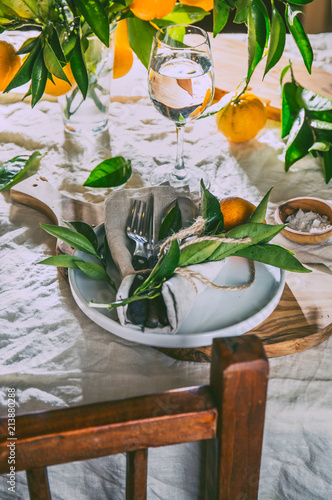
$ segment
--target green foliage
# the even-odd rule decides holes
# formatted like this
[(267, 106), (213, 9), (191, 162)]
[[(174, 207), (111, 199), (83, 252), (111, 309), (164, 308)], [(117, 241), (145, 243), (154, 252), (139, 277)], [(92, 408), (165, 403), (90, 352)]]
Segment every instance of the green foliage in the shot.
[(84, 186), (87, 186), (101, 188), (116, 187), (121, 185), (125, 183), (130, 177), (132, 173), (131, 161), (120, 156), (107, 159), (102, 162), (95, 167), (90, 174), (88, 178), (84, 183)]
[(288, 171), (291, 166), (309, 153), (316, 157), (322, 157), (323, 171), (325, 182), (328, 183), (332, 177), (332, 100), (304, 88), (295, 80), (291, 65), (288, 65), (282, 73), (282, 80), (288, 71), (291, 70), (291, 81), (284, 84), (282, 88), (282, 137), (288, 136), (286, 147), (285, 164), (285, 170)]
[(4, 163), (0, 166), (0, 191), (9, 188), (18, 182), (29, 170), (34, 168), (39, 165), (39, 157), (42, 155), (37, 151), (28, 156), (29, 155), (23, 155), (17, 156), (8, 161)]

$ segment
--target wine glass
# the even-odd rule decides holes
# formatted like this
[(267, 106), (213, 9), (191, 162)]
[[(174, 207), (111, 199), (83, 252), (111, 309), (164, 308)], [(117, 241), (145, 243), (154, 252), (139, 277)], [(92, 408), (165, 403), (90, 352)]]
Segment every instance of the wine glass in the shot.
[[(183, 154), (183, 147), (185, 128), (187, 123), (198, 118), (212, 101), (214, 92), (214, 74), (211, 49), (208, 34), (201, 28), (189, 25), (172, 25), (161, 28), (154, 36), (151, 51), (148, 72), (148, 86), (150, 99), (155, 107), (161, 114), (174, 122), (176, 126), (177, 138), (177, 150), (176, 163), (171, 173), (166, 164), (155, 169), (151, 178), (151, 184), (160, 184), (166, 181), (176, 187), (187, 185), (195, 190), (199, 190), (199, 180), (205, 176), (200, 168), (192, 166), (186, 170), (184, 163)], [(204, 183), (208, 185), (206, 178)]]

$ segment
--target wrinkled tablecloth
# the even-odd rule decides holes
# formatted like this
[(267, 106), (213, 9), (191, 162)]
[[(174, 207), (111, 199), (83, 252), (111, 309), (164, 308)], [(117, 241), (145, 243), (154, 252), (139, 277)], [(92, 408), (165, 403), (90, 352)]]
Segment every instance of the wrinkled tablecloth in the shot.
[[(209, 365), (174, 360), (151, 347), (132, 343), (103, 330), (87, 318), (76, 305), (67, 283), (56, 269), (35, 264), (54, 253), (54, 239), (41, 230), (39, 222), (49, 223), (47, 217), (30, 208), (12, 202), (7, 191), (0, 198), (0, 414), (7, 415), (8, 388), (16, 388), (17, 414), (126, 397), (209, 382)], [(19, 92), (0, 97), (0, 161), (38, 150), (43, 154), (39, 172), (67, 195), (101, 204), (109, 191), (81, 187), (93, 167), (110, 153), (131, 158), (134, 170), (132, 185), (142, 185), (155, 165), (165, 160), (172, 163), (175, 153), (175, 126), (157, 113), (148, 99), (145, 71), (136, 60), (132, 71), (125, 77), (113, 83), (109, 131), (96, 141), (87, 136), (80, 142), (65, 136), (57, 101), (44, 99), (31, 110), (29, 104), (21, 102)], [(259, 495), (260, 500), (327, 500), (332, 498), (332, 338), (320, 345), (302, 353), (271, 359)], [(257, 203), (273, 184), (269, 217), (278, 201), (301, 195), (332, 199), (331, 183), (325, 185), (319, 162), (308, 155), (285, 173), (283, 167), (284, 143), (280, 137), (280, 124), (270, 121), (258, 138), (246, 144), (230, 145), (218, 132), (213, 118), (187, 125), (185, 141), (185, 160), (202, 168), (210, 177), (213, 190), (218, 196), (238, 195)], [(48, 471), (54, 500), (101, 500), (122, 498), (125, 469), (125, 456), (117, 456), (52, 467)], [(148, 499), (187, 500), (203, 498), (202, 487), (203, 468), (200, 459), (203, 444), (198, 443), (150, 450)], [(332, 73), (332, 34), (311, 36), (317, 64)], [(5, 476), (0, 477), (0, 498), (4, 500), (24, 500), (28, 498), (25, 473), (17, 473), (15, 496), (8, 490)], [(287, 53), (299, 57), (294, 44), (288, 39)], [(5, 38), (19, 45), (21, 35), (9, 34)], [(326, 283), (332, 273), (327, 265), (321, 272)], [(326, 252), (331, 252), (331, 240), (326, 245)]]

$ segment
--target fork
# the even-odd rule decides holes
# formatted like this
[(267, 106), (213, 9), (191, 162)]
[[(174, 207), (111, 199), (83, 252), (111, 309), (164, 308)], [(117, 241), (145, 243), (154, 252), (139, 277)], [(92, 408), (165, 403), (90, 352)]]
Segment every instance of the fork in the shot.
[(148, 223), (146, 211), (146, 202), (134, 200), (130, 214), (128, 218), (126, 229), (127, 236), (135, 242), (135, 248), (132, 259), (132, 264), (135, 270), (142, 270), (148, 268), (148, 261), (145, 249), (145, 246), (147, 242), (148, 230)]

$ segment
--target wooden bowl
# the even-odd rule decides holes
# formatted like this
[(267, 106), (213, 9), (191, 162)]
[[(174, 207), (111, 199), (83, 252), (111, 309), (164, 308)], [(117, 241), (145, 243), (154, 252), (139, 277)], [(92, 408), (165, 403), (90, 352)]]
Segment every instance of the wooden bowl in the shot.
[[(300, 197), (291, 199), (283, 203), (276, 209), (275, 216), (275, 220), (277, 224), (285, 224), (286, 218), (300, 208), (304, 211), (311, 211), (322, 215), (326, 215), (332, 224), (332, 205), (322, 199), (310, 197)], [(315, 232), (311, 233), (298, 231), (287, 227), (280, 232), (288, 239), (296, 243), (304, 245), (312, 245), (324, 242), (332, 236), (332, 227), (323, 231)]]

